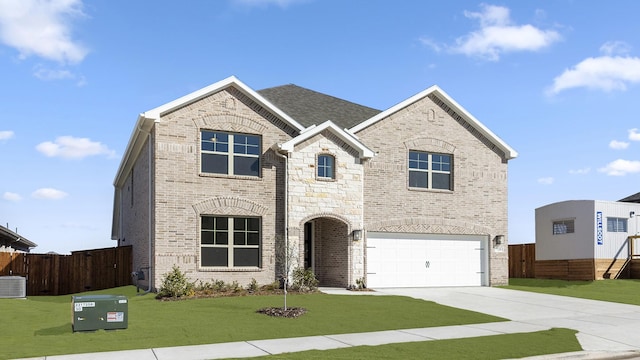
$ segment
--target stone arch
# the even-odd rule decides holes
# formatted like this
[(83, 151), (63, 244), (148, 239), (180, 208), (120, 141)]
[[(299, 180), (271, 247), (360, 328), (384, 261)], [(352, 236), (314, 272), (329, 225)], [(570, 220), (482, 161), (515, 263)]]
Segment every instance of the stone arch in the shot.
[[(299, 222), (298, 231), (304, 231), (304, 224), (311, 220), (318, 218), (330, 218), (344, 222), (347, 226), (349, 231), (351, 231), (353, 227), (351, 221), (345, 217), (341, 215), (333, 213), (325, 212), (327, 213), (318, 213), (306, 216)], [(299, 234), (303, 236), (303, 233)]]
[(192, 206), (196, 214), (227, 215), (231, 214), (236, 215), (243, 215), (262, 216), (266, 215), (269, 209), (261, 204), (254, 202), (250, 200), (238, 197), (213, 197), (194, 204)]
[[(352, 281), (352, 243), (350, 235), (352, 227), (351, 221), (342, 216), (331, 213), (321, 213), (305, 217), (300, 223), (299, 235), (300, 243), (300, 254), (305, 267), (311, 267), (320, 283), (320, 286), (347, 287)], [(305, 224), (309, 224), (308, 228)]]
[(408, 140), (403, 143), (406, 149), (423, 150), (427, 151), (444, 152), (452, 154), (456, 153), (456, 147), (452, 144), (443, 140), (434, 138), (416, 138), (414, 139)]
[(238, 132), (262, 134), (267, 131), (267, 126), (253, 119), (235, 114), (208, 114), (201, 117), (193, 119), (196, 126), (200, 129), (205, 129), (220, 130), (234, 132)]

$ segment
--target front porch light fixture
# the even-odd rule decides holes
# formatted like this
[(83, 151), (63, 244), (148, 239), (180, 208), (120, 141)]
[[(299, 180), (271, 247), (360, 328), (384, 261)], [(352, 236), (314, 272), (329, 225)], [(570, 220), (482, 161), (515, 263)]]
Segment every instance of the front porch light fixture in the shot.
[(497, 246), (498, 246), (504, 243), (504, 235), (496, 235), (494, 239), (494, 245)]
[(354, 230), (352, 231), (353, 241), (360, 241), (362, 238), (362, 230), (358, 229), (359, 230)]

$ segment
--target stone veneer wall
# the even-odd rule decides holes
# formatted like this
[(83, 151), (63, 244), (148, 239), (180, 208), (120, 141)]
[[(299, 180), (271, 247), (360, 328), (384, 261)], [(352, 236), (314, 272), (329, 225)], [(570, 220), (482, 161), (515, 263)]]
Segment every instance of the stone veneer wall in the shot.
[[(334, 219), (331, 221), (319, 220), (322, 225), (322, 235), (316, 238), (316, 246), (322, 242), (322, 261), (316, 261), (316, 265), (327, 264), (332, 261), (336, 267), (345, 269), (345, 278), (338, 281), (338, 277), (332, 275), (327, 278), (331, 283), (339, 282), (345, 286), (354, 283), (356, 279), (364, 276), (363, 241), (352, 241), (350, 234), (353, 229), (363, 229), (363, 167), (356, 152), (327, 130), (296, 146), (295, 150), (289, 157), (288, 207), (289, 221), (289, 240), (299, 244), (303, 238), (304, 223), (310, 220), (321, 218)], [(335, 157), (335, 180), (317, 179), (316, 159), (319, 154), (329, 154)], [(343, 255), (336, 257), (334, 249), (343, 249)], [(341, 232), (329, 228), (329, 224), (334, 224)], [(332, 272), (323, 267), (319, 270)], [(346, 227), (338, 226), (341, 221)], [(331, 260), (326, 255), (336, 259)], [(334, 263), (341, 260), (341, 264)]]
[[(487, 235), (489, 239), (489, 285), (503, 285), (508, 283), (508, 256), (506, 240), (502, 245), (494, 246), (492, 239), (497, 235), (507, 235), (507, 163), (504, 154), (455, 113), (435, 97), (431, 95), (362, 130), (356, 134), (367, 146), (376, 152), (377, 156), (365, 164), (364, 205), (365, 230), (370, 231)], [(408, 150), (453, 154), (453, 191), (416, 190), (408, 188)]]

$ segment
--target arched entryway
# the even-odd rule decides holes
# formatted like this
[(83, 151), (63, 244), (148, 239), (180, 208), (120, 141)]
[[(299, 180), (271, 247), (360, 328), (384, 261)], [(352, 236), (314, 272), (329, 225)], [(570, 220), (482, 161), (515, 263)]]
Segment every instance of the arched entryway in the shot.
[(304, 223), (303, 258), (304, 267), (312, 269), (319, 281), (320, 286), (333, 287), (347, 287), (350, 282), (349, 275), (350, 264), (349, 225), (340, 219), (328, 217), (319, 217), (310, 220)]

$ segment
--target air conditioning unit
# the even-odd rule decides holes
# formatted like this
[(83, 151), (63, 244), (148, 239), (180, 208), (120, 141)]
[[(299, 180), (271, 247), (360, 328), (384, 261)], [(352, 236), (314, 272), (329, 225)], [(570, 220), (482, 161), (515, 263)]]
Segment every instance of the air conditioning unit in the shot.
[(26, 278), (19, 276), (0, 276), (0, 298), (26, 298)]

